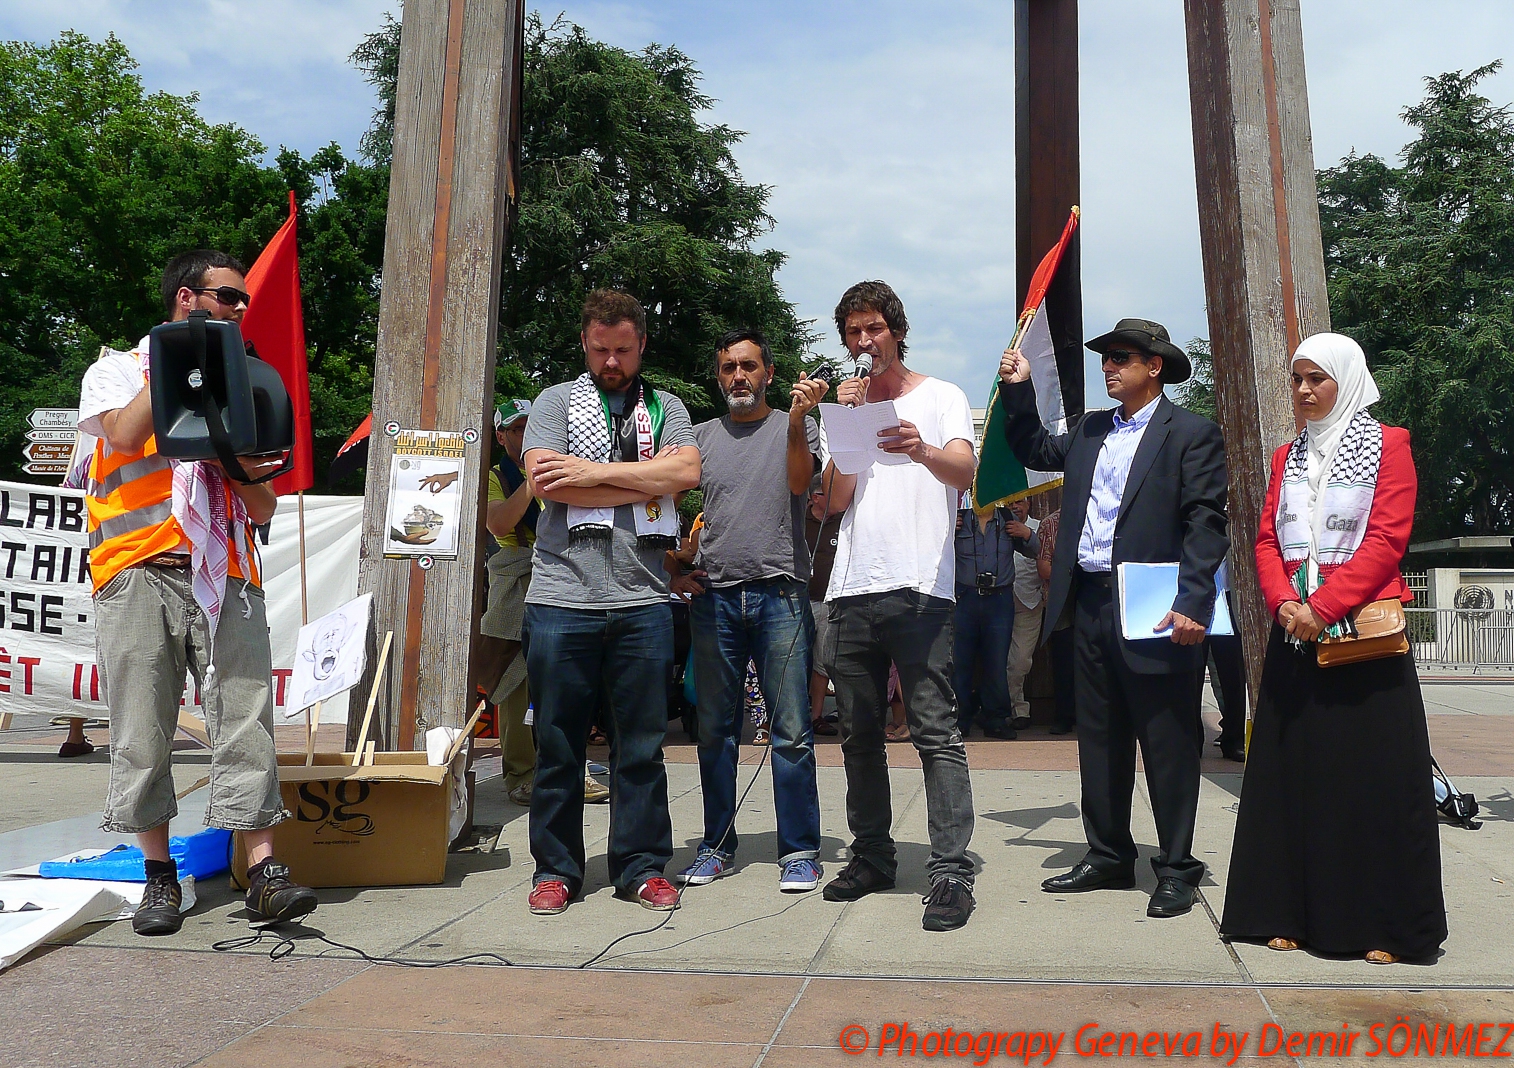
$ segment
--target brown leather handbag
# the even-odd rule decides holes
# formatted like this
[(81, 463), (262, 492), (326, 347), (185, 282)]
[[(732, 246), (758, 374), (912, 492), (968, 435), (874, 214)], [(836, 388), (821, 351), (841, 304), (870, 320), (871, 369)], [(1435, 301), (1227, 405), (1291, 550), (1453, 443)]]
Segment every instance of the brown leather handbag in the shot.
[(1407, 622), (1402, 602), (1395, 597), (1371, 602), (1360, 606), (1348, 614), (1344, 621), (1346, 634), (1338, 638), (1322, 636), (1317, 640), (1317, 661), (1320, 667), (1337, 666), (1402, 655), (1410, 651), (1406, 630)]

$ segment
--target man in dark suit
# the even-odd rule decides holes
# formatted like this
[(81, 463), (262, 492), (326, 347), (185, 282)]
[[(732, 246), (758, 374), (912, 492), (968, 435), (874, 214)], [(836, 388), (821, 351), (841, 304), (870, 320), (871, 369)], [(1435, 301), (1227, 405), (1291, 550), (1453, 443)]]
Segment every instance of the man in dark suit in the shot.
[[(1069, 614), (1074, 632), (1074, 680), (1084, 823), (1090, 850), (1073, 870), (1045, 881), (1041, 888), (1052, 893), (1131, 888), (1137, 851), (1129, 829), (1138, 739), (1143, 755), (1160, 850), (1153, 863), (1159, 881), (1146, 911), (1153, 917), (1174, 917), (1190, 910), (1205, 866), (1191, 853), (1200, 782), (1198, 698), (1204, 638), (1216, 598), (1215, 573), (1227, 550), (1225, 446), (1216, 424), (1166, 400), (1162, 385), (1187, 380), (1192, 365), (1159, 323), (1123, 318), (1114, 330), (1086, 344), (1100, 355), (1108, 394), (1120, 407), (1088, 413), (1065, 434), (1050, 434), (1039, 420), (1028, 360), (1017, 350), (1006, 350), (1000, 368), (1005, 433), (1012, 449), (1026, 469), (1064, 471), (1062, 520), (1054, 552), (1042, 640)], [(1115, 590), (1115, 571), (1122, 562), (1179, 562), (1178, 594), (1153, 638), (1129, 640), (1122, 636)]]

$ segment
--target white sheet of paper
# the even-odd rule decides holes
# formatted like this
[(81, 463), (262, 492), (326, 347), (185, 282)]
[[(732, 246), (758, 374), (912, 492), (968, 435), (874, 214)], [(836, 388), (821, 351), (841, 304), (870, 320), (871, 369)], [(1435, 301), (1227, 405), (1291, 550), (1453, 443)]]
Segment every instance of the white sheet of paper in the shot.
[(879, 431), (899, 426), (899, 418), (891, 399), (861, 405), (855, 408), (837, 404), (823, 403), (819, 406), (831, 457), (841, 474), (857, 474), (876, 463), (893, 465), (909, 463), (911, 458), (903, 454), (885, 452), (879, 446), (884, 439), (878, 437)]

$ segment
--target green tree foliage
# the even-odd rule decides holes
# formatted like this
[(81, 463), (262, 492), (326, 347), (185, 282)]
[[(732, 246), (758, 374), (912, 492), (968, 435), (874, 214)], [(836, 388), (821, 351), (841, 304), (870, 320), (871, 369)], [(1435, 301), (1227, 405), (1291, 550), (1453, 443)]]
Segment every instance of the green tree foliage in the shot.
[(1514, 526), (1514, 232), (1514, 117), (1475, 91), (1478, 83), (1501, 65), (1493, 63), (1468, 73), (1454, 72), (1427, 79), (1426, 98), (1402, 113), (1419, 134), (1403, 151), (1399, 168), (1371, 155), (1351, 155), (1317, 176), (1332, 318), (1337, 329), (1361, 341), (1384, 397), (1373, 411), (1382, 421), (1410, 429), (1420, 484), (1415, 539), (1509, 532)]
[(1188, 342), (1185, 350), (1192, 365), (1192, 375), (1179, 389), (1178, 400), (1184, 407), (1211, 420), (1218, 421), (1214, 382), (1213, 359), (1208, 339), (1195, 337)]
[[(512, 234), (502, 283), (497, 391), (503, 396), (530, 393), (583, 372), (583, 356), (578, 342), (580, 309), (586, 292), (601, 285), (622, 288), (639, 297), (648, 312), (647, 378), (685, 399), (696, 420), (724, 410), (710, 384), (715, 342), (728, 328), (755, 327), (764, 330), (774, 348), (778, 371), (771, 400), (787, 408), (787, 390), (813, 337), (785, 301), (774, 277), (785, 255), (753, 245), (773, 224), (765, 209), (770, 190), (743, 182), (732, 152), (742, 133), (699, 120), (712, 101), (699, 92), (700, 74), (691, 60), (676, 48), (652, 45), (635, 54), (592, 40), (578, 27), (559, 22), (546, 27), (533, 12), (527, 18), (524, 49), (519, 213)], [(369, 37), (356, 56), (379, 86), (381, 106), (364, 148), (378, 154), (391, 143), (399, 34), (392, 23)]]
[(163, 318), (159, 288), (160, 269), (174, 253), (208, 245), (250, 259), (281, 222), (285, 186), (278, 173), (258, 163), (263, 147), (234, 126), (209, 126), (196, 114), (194, 98), (145, 93), (126, 48), (112, 36), (99, 45), (70, 31), (46, 47), (17, 41), (0, 43), (0, 476), (17, 477), (27, 414), (34, 407), (71, 406), (77, 401), (79, 380), (103, 343), (126, 348)]

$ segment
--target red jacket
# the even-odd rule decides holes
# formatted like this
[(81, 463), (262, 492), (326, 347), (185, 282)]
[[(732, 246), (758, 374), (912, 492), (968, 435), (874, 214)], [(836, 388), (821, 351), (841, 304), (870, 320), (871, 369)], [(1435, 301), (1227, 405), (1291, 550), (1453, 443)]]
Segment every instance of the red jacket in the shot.
[[(1326, 626), (1338, 621), (1355, 608), (1370, 602), (1395, 597), (1406, 603), (1413, 601), (1398, 567), (1408, 547), (1416, 500), (1417, 482), (1407, 430), (1384, 425), (1381, 462), (1370, 515), (1361, 545), (1345, 564), (1321, 568), (1322, 584), (1307, 601), (1314, 615)], [(1271, 475), (1255, 548), (1258, 576), (1262, 592), (1274, 619), (1281, 604), (1299, 599), (1291, 580), (1302, 561), (1284, 562), (1276, 533), (1276, 519), (1285, 462), (1291, 442), (1280, 447), (1273, 453)]]

